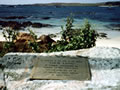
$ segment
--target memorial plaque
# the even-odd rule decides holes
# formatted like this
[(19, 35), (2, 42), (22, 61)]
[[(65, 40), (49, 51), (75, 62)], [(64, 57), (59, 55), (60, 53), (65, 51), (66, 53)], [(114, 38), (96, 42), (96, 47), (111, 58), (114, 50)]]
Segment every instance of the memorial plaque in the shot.
[(90, 80), (91, 78), (91, 74), (89, 65), (88, 60), (88, 58), (84, 57), (59, 57), (55, 56), (57, 57), (40, 57), (34, 60), (35, 61), (31, 76), (31, 79), (40, 79), (49, 80), (47, 79), (52, 80)]

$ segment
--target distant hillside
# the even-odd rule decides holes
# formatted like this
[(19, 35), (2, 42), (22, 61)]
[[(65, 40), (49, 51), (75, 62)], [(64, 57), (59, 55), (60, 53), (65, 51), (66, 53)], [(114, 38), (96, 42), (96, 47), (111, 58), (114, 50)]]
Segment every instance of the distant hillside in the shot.
[[(40, 4), (42, 3), (32, 4), (24, 4), (22, 5), (28, 6), (32, 6), (30, 5), (37, 6), (57, 6), (55, 7), (64, 6), (120, 6), (120, 1), (111, 1), (113, 2), (109, 2), (95, 3), (48, 3)], [(15, 5), (8, 5), (11, 7), (17, 6)], [(20, 5), (21, 5), (21, 4), (20, 3)]]
[(44, 6), (120, 6), (120, 1), (113, 1), (115, 2), (110, 2), (96, 3), (55, 3), (41, 4), (33, 4), (31, 5)]
[(103, 3), (90, 3), (92, 4), (88, 3), (50, 3), (46, 4), (34, 4), (32, 5), (43, 6), (96, 6), (103, 5)]
[(106, 2), (105, 5), (112, 6), (120, 6), (120, 1), (115, 1), (117, 2)]

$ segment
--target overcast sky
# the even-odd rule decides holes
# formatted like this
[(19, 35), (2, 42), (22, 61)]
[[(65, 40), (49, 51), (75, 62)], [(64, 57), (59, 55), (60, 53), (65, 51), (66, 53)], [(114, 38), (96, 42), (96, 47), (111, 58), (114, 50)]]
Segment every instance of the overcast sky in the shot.
[(114, 0), (0, 0), (0, 4), (27, 4), (40, 3), (46, 3), (59, 2), (70, 2), (68, 3), (72, 2), (83, 3), (92, 3), (101, 2), (112, 1), (116, 1)]

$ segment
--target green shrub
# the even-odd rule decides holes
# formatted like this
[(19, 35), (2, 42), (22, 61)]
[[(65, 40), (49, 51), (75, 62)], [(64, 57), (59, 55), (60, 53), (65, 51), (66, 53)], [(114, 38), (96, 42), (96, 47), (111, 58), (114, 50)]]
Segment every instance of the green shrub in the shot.
[(0, 51), (0, 56), (2, 56), (10, 51), (14, 51), (14, 47), (15, 45), (14, 41), (16, 40), (18, 33), (17, 31), (11, 29), (11, 28), (8, 28), (4, 29), (2, 33), (4, 38), (6, 39), (6, 41), (3, 45), (3, 48), (1, 52)]
[(78, 29), (74, 29), (72, 28), (73, 26), (73, 18), (69, 18), (68, 16), (66, 26), (64, 31), (64, 27), (62, 25), (62, 31), (63, 29), (62, 34), (62, 40), (60, 41), (56, 41), (58, 42), (54, 45), (50, 47), (52, 48), (49, 50), (50, 52), (57, 51), (74, 50), (78, 49), (89, 48), (95, 46), (95, 42), (97, 38), (97, 34), (95, 30), (91, 29), (91, 25), (86, 19), (83, 27)]
[(48, 52), (59, 51), (64, 51), (65, 50), (65, 46), (69, 43), (64, 40), (60, 40), (62, 41), (56, 41), (58, 42), (54, 45), (51, 44), (52, 46), (51, 45), (49, 49)]
[(30, 46), (28, 47), (31, 47), (34, 53), (35, 52), (40, 52), (40, 48), (37, 42), (36, 43), (37, 37), (37, 36), (32, 30), (28, 30), (30, 35), (33, 37), (33, 41), (29, 41), (28, 45)]
[[(73, 50), (81, 49), (85, 48), (89, 48), (95, 46), (95, 42), (97, 38), (97, 34), (95, 30), (91, 29), (91, 25), (86, 19), (85, 23), (82, 28), (75, 29), (71, 28), (73, 27), (73, 21), (74, 21), (72, 17), (68, 17), (67, 20), (67, 24), (66, 22), (65, 30), (63, 26), (61, 27), (63, 31), (62, 30), (62, 35), (61, 40), (56, 42), (57, 43), (53, 45), (52, 43), (48, 44), (49, 49), (48, 52), (58, 51)], [(3, 31), (3, 35), (7, 42), (5, 42), (4, 47), (2, 51), (1, 53), (0, 51), (0, 56), (2, 56), (7, 53), (11, 51), (14, 51), (14, 47), (15, 45), (14, 41), (15, 41), (18, 34), (18, 32), (16, 32), (16, 31), (9, 28)], [(28, 43), (30, 48), (32, 48), (33, 52), (40, 52), (40, 48), (41, 48), (37, 41), (37, 35), (35, 35), (35, 33), (31, 30), (29, 30), (30, 35), (33, 37), (33, 40)]]
[(65, 31), (63, 26), (61, 26), (61, 27), (63, 31), (62, 32), (62, 39), (66, 41), (67, 41), (68, 38), (70, 38), (70, 33), (68, 33), (72, 30), (74, 19), (73, 21), (73, 17), (67, 17), (66, 23), (67, 22), (65, 27)]
[(14, 41), (16, 40), (18, 33), (17, 31), (10, 29), (12, 28), (7, 28), (5, 29), (4, 29), (2, 33), (4, 38), (6, 39), (6, 42), (4, 44), (4, 50), (11, 51), (11, 50), (14, 46)]
[(8, 28), (4, 29), (2, 33), (4, 38), (5, 38), (7, 42), (12, 42), (13, 43), (15, 41), (18, 34), (18, 32), (14, 30), (11, 29), (11, 28)]

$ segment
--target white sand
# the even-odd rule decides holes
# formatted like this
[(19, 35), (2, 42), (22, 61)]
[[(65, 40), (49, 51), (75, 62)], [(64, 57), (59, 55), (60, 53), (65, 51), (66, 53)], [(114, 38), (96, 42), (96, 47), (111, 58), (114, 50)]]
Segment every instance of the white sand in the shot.
[(97, 39), (96, 44), (96, 46), (100, 46), (109, 47), (113, 47), (120, 48), (120, 37), (116, 37), (118, 38), (106, 39)]
[[(119, 31), (100, 31), (103, 32), (107, 33), (108, 39), (97, 39), (96, 44), (96, 46), (112, 47), (120, 48), (120, 41), (119, 43), (120, 39), (120, 35), (119, 37), (120, 33)], [(43, 34), (52, 34), (53, 33), (54, 34), (60, 32), (60, 28), (52, 28), (54, 29), (50, 28), (48, 31), (48, 28), (41, 28), (40, 30), (38, 29), (33, 30), (35, 29), (31, 29), (39, 36)], [(0, 31), (0, 41), (5, 41), (5, 40), (2, 34), (2, 31)], [(60, 39), (60, 35), (59, 34), (56, 38), (52, 38), (55, 40), (59, 40)], [(21, 32), (25, 32), (27, 31), (23, 31)]]
[(120, 31), (102, 31), (100, 32), (105, 32), (107, 35), (108, 39), (103, 38), (105, 39), (97, 39), (96, 44), (96, 46), (100, 46), (109, 47), (113, 47), (120, 48), (120, 41), (119, 43), (120, 39)]

